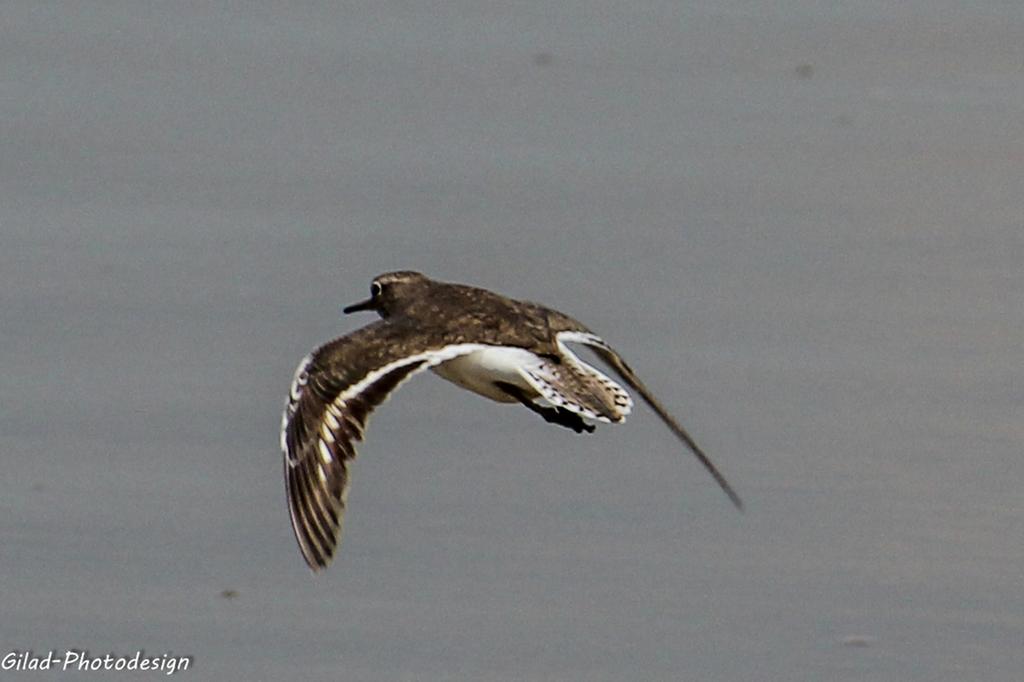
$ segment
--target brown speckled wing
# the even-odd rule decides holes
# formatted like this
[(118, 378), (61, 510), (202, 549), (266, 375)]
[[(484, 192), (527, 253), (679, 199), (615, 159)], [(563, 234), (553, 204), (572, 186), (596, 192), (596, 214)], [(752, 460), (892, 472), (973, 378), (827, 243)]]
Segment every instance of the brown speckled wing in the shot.
[(482, 347), (474, 343), (429, 345), (423, 336), (403, 334), (399, 326), (378, 322), (324, 345), (302, 360), (295, 374), (282, 418), (281, 438), (288, 503), (293, 529), (304, 559), (314, 571), (325, 568), (335, 555), (340, 541), (349, 485), (349, 464), (356, 456), (355, 443), (362, 440), (369, 416), (401, 384), (420, 371)]
[(591, 332), (566, 331), (559, 334), (560, 341), (581, 343), (591, 347), (604, 362), (628, 385), (638, 392), (643, 400), (652, 408), (661, 420), (678, 439), (683, 442), (711, 475), (737, 509), (743, 510), (742, 500), (716, 466), (690, 435), (666, 409), (616, 351), (599, 337)]

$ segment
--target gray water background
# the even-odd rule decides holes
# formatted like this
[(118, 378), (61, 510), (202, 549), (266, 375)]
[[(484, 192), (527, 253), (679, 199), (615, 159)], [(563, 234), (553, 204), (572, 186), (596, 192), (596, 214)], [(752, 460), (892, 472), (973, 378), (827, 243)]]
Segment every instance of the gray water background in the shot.
[[(0, 6), (0, 415), (1, 649), (192, 655), (196, 680), (957, 680), (1021, 680), (1024, 668), (1024, 351), (1024, 15), (1018, 2), (628, 2), (274, 3), (8, 2)], [(527, 411), (486, 402), (428, 375), (407, 384), (375, 418), (356, 464), (342, 553), (329, 571), (314, 578), (302, 563), (288, 526), (277, 446), (278, 415), (296, 362), (313, 346), (371, 320), (341, 317), (340, 306), (364, 298), (372, 275), (400, 267), (544, 302), (580, 318), (616, 345), (719, 463), (749, 505), (742, 516), (647, 410), (589, 437), (546, 425)], [(166, 679), (166, 675), (2, 673), (2, 679)]]

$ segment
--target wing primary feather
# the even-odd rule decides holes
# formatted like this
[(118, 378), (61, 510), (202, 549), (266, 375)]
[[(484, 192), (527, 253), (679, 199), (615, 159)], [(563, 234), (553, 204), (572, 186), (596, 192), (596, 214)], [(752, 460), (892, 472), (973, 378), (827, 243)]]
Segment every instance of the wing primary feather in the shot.
[(563, 340), (581, 343), (589, 346), (629, 385), (638, 392), (645, 402), (652, 408), (662, 421), (692, 452), (718, 484), (736, 508), (742, 512), (744, 506), (742, 500), (716, 466), (690, 435), (664, 407), (617, 352), (599, 337), (591, 333), (577, 332), (563, 332), (558, 335)]
[(301, 466), (297, 479), (303, 502), (302, 508), (306, 522), (306, 526), (311, 536), (319, 546), (328, 552), (332, 542), (333, 529), (330, 528), (324, 511), (325, 505), (317, 489), (311, 475), (311, 461), (306, 459)]
[(351, 360), (354, 340), (350, 335), (320, 348), (302, 361), (293, 381), (283, 416), (281, 437), (288, 502), (293, 530), (305, 561), (313, 571), (319, 571), (330, 563), (340, 543), (349, 481), (348, 462), (357, 457), (354, 443), (362, 440), (370, 414), (401, 384), (416, 373), (457, 356), (481, 349), (481, 344), (454, 344), (385, 362), (357, 377), (353, 377), (353, 366), (346, 364), (335, 365), (340, 360)]
[(310, 568), (316, 571), (326, 566), (327, 562), (321, 549), (316, 543), (313, 532), (307, 519), (307, 503), (296, 472), (286, 463), (286, 475), (289, 504), (292, 526), (302, 554)]

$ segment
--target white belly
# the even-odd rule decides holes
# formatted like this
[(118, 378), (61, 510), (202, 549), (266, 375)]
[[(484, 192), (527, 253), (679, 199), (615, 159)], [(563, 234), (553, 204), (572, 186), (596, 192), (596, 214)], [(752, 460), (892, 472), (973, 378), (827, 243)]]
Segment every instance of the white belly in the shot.
[(537, 393), (526, 381), (519, 368), (525, 365), (535, 365), (540, 359), (531, 352), (519, 348), (500, 346), (494, 346), (457, 357), (431, 369), (441, 377), (477, 394), (499, 402), (517, 402), (514, 398), (495, 386), (494, 382), (502, 382), (512, 384), (521, 388), (529, 395)]

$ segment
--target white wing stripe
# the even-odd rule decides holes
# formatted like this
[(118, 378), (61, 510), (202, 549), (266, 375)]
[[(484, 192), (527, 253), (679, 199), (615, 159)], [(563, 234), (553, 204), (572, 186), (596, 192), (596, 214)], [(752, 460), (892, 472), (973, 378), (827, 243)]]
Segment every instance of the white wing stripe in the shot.
[(344, 390), (334, 401), (336, 405), (342, 405), (348, 400), (362, 393), (366, 388), (391, 371), (405, 365), (426, 360), (424, 365), (413, 372), (409, 376), (413, 375), (459, 356), (490, 347), (484, 344), (466, 343), (449, 345), (441, 348), (403, 357), (367, 374), (363, 379)]
[(308, 367), (312, 361), (313, 353), (303, 356), (297, 367), (290, 385), (288, 398), (282, 416), (280, 435), (280, 446), (282, 453), (293, 467), (296, 462), (288, 451), (287, 438), (287, 428), (295, 412), (302, 390), (308, 380)]
[[(406, 376), (395, 388), (396, 389), (417, 373), (456, 357), (491, 347), (485, 344), (466, 343), (450, 345), (401, 358), (368, 373), (359, 381), (351, 385), (343, 391), (328, 405), (323, 417), (332, 431), (338, 429), (343, 418), (344, 406), (346, 402), (358, 396), (382, 377), (394, 370), (405, 365), (421, 362), (424, 364)], [(291, 467), (295, 467), (299, 465), (298, 453), (289, 452), (287, 440), (287, 430), (308, 379), (307, 370), (313, 359), (313, 354), (309, 354), (299, 363), (282, 419), (280, 440), (282, 451)], [(327, 461), (330, 454), (324, 454), (325, 445), (321, 439), (319, 448), (321, 456)]]
[[(333, 457), (329, 448), (327, 444), (324, 439), (319, 439), (319, 451), (324, 464), (328, 464), (333, 461)], [(332, 443), (333, 441), (333, 435), (331, 435)]]
[(631, 413), (634, 403), (629, 393), (616, 382), (595, 367), (583, 361), (571, 351), (565, 342), (573, 342), (596, 346), (608, 350), (612, 350), (600, 337), (591, 333), (569, 331), (558, 333), (555, 338), (560, 350), (569, 361), (575, 364), (587, 373), (591, 373), (607, 388), (615, 395), (614, 401), (620, 409), (623, 418)]

